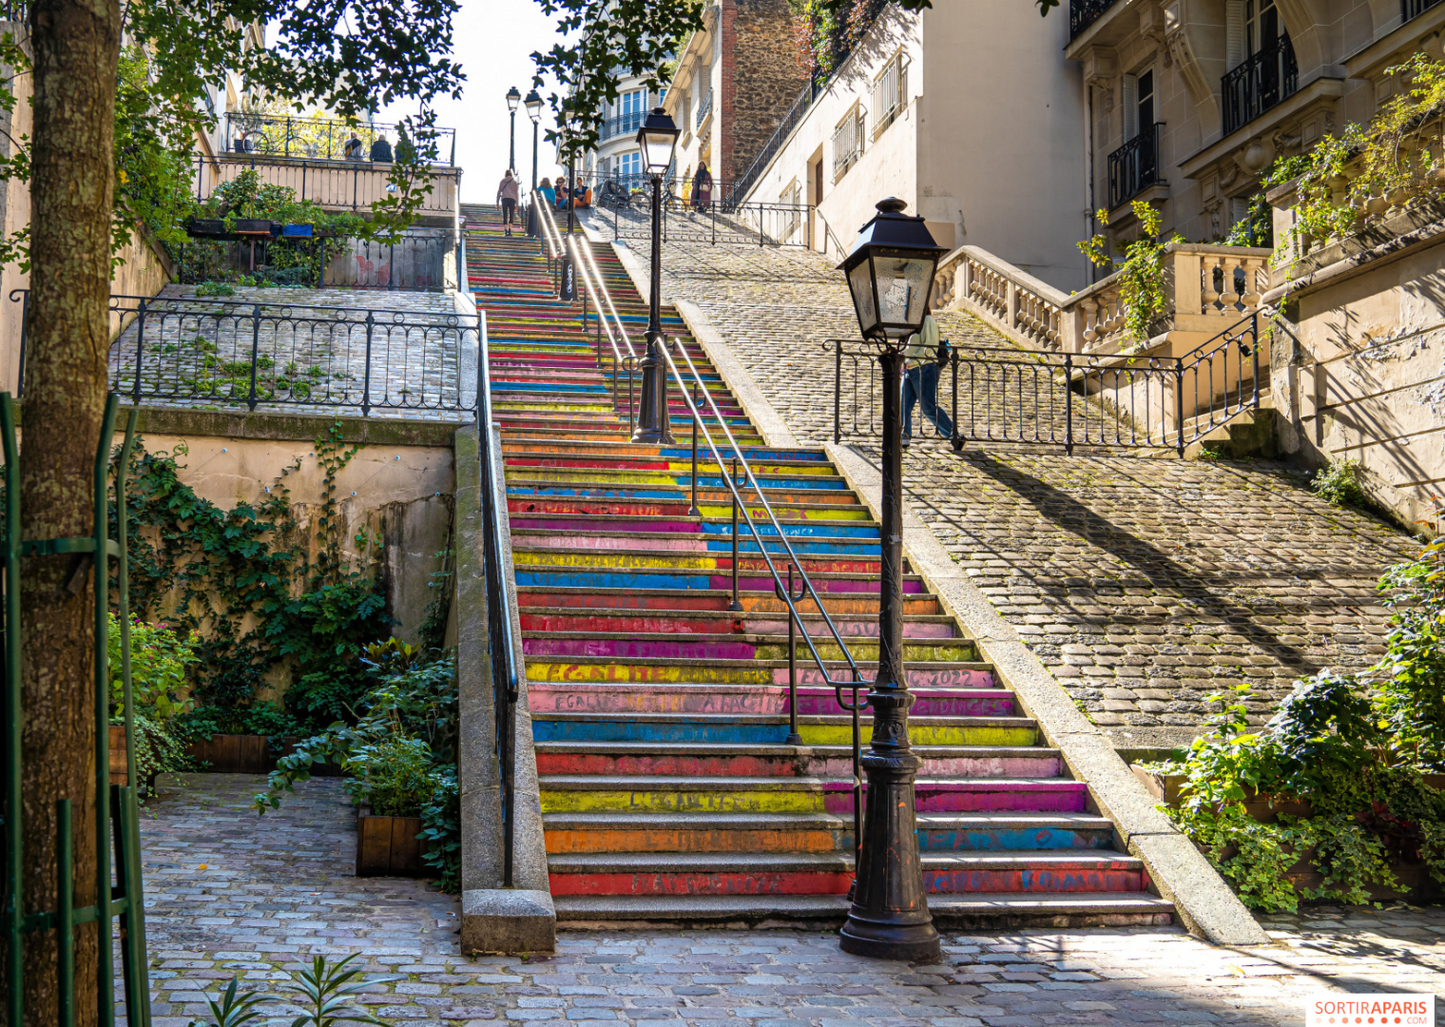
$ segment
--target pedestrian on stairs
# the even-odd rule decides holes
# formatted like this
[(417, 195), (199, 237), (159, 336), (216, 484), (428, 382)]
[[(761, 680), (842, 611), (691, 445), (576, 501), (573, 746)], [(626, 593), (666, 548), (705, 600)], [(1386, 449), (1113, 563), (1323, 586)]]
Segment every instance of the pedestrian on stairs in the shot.
[(940, 341), (939, 329), (926, 306), (925, 316), (919, 331), (908, 338), (904, 350), (905, 374), (902, 386), (902, 444), (905, 448), (911, 444), (911, 422), (914, 405), (921, 399), (923, 417), (933, 422), (942, 437), (952, 438), (953, 424), (948, 414), (938, 407), (936, 394), (941, 368), (948, 361), (947, 344)]
[(692, 182), (692, 200), (694, 208), (701, 212), (706, 212), (710, 206), (713, 179), (705, 161), (700, 161)]
[(506, 236), (511, 237), (514, 216), (519, 197), (519, 185), (511, 170), (507, 169), (500, 183), (497, 196), (497, 203), (502, 208), (503, 222)]

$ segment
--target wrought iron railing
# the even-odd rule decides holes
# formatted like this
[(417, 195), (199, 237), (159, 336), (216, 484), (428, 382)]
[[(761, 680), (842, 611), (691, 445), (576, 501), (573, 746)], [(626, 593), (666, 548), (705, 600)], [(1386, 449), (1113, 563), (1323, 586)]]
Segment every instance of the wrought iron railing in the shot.
[[(475, 345), (479, 324), (460, 315), (318, 306), (286, 306), (205, 298), (112, 296), (108, 302), (112, 342), (109, 355), (109, 388), (137, 405), (147, 401), (190, 406), (352, 408), (367, 416), (374, 410), (407, 412), (411, 416), (441, 417), (470, 414), (476, 401), (459, 374)], [(20, 374), (23, 387), (28, 291), (13, 290), (10, 301), (22, 303)]]
[(1295, 54), (1289, 37), (1286, 32), (1270, 42), (1222, 77), (1222, 95), (1224, 132), (1227, 136), (1294, 93), (1298, 87), (1298, 72)]
[[(948, 345), (938, 375), (934, 406), (923, 387), (918, 437), (943, 439), (959, 451), (967, 442), (1059, 445), (1071, 454), (1076, 446), (1174, 450), (1178, 453), (1247, 410), (1258, 408), (1261, 392), (1268, 387), (1260, 368), (1260, 314), (1250, 315), (1182, 357), (1080, 354), (996, 347)], [(881, 379), (873, 351), (862, 342), (830, 339), (823, 346), (834, 354), (834, 440), (882, 437)]]
[(613, 138), (636, 133), (640, 128), (646, 116), (646, 111), (634, 111), (615, 116), (604, 120), (599, 138), (604, 141)]
[(706, 119), (707, 115), (711, 112), (713, 104), (713, 92), (710, 88), (699, 103), (697, 109), (695, 117), (695, 127), (700, 128)]
[(1439, 4), (1443, 0), (1402, 0), (1402, 20), (1407, 22)]
[[(738, 580), (741, 527), (750, 535), (773, 580), (775, 595), (787, 608), (789, 619), (789, 744), (802, 744), (797, 722), (797, 645), (800, 634), (823, 682), (834, 688), (837, 705), (851, 714), (855, 862), (862, 845), (862, 786), (860, 712), (867, 704), (858, 694), (868, 684), (804, 567), (703, 378), (679, 339), (661, 347), (669, 374), (688, 409), (691, 425), (690, 515), (699, 516), (699, 444), (703, 443), (730, 495), (732, 520), (731, 543), (732, 592), (730, 610), (741, 610)], [(590, 244), (573, 239), (574, 258), (579, 266), (584, 293), (590, 293), (600, 321), (607, 323), (608, 342), (617, 362), (614, 366), (614, 401), (621, 399), (615, 378), (619, 368), (628, 374), (628, 424), (632, 428), (635, 393), (632, 385), (638, 355), (600, 274), (591, 259)], [(817, 607), (818, 617), (842, 657), (832, 662), (846, 664), (851, 681), (835, 681), (798, 607), (810, 600)], [(707, 422), (709, 414), (725, 439), (718, 444)], [(777, 554), (787, 569), (785, 578), (773, 556)], [(760, 529), (755, 511), (760, 508), (765, 522)], [(852, 699), (844, 699), (844, 689), (851, 689)], [(599, 344), (599, 368), (602, 364), (602, 351)]]
[(1109, 208), (1113, 209), (1128, 201), (1145, 188), (1160, 182), (1159, 138), (1162, 122), (1141, 127), (1136, 136), (1107, 156)]
[[(214, 157), (198, 154), (194, 156), (196, 200), (208, 199), (218, 187), (237, 178), (244, 171), (257, 171), (261, 185), (275, 185), (293, 189), (298, 200), (309, 200), (329, 209), (347, 209), (362, 213), (374, 204), (396, 195), (394, 185), (389, 179), (392, 165), (357, 162), (300, 159), (270, 160), (262, 154), (229, 154)], [(436, 167), (427, 173), (430, 190), (422, 199), (417, 213), (454, 215), (461, 171), (451, 167)]]
[(1070, 0), (1070, 41), (1077, 37), (1112, 7), (1116, 0)]
[[(802, 204), (766, 203), (735, 203), (725, 194), (713, 193), (706, 200), (696, 194), (681, 198), (664, 183), (664, 195), (661, 207), (661, 226), (663, 242), (704, 242), (715, 245), (740, 245), (766, 247), (811, 246), (813, 229), (812, 207)], [(603, 224), (610, 220), (614, 239), (651, 237), (651, 186), (650, 181), (644, 191), (631, 193), (615, 202), (609, 201), (598, 205)]]
[[(398, 147), (420, 146), (424, 163), (447, 166), (455, 165), (455, 129), (435, 128), (435, 139), (419, 144), (403, 138), (400, 125), (377, 123), (351, 125), (343, 121), (240, 112), (227, 112), (222, 125), (222, 149), (239, 154), (327, 161), (379, 162), (388, 164), (398, 156)], [(373, 147), (384, 138), (387, 147), (373, 156)]]

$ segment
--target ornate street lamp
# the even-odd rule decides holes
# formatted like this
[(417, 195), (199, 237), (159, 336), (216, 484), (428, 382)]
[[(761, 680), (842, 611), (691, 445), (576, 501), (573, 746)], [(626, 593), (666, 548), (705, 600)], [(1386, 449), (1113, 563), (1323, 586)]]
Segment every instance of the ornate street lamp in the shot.
[(904, 215), (905, 202), (891, 197), (876, 204), (878, 213), (861, 231), (854, 247), (839, 267), (845, 273), (863, 338), (877, 349), (883, 377), (882, 519), (878, 672), (867, 700), (875, 716), (869, 752), (861, 758), (868, 782), (863, 835), (851, 908), (841, 935), (841, 949), (854, 954), (913, 961), (938, 961), (941, 946), (928, 909), (917, 845), (914, 781), (922, 760), (911, 752), (907, 713), (915, 698), (907, 690), (903, 664), (901, 410), (901, 385), (904, 341), (921, 327), (938, 260), (945, 251), (928, 232), (923, 218)]
[(506, 94), (506, 100), (510, 118), (510, 145), (509, 168), (515, 176), (516, 171), (515, 164), (515, 114), (522, 95), (514, 85)]
[(560, 286), (560, 299), (571, 303), (575, 298), (575, 270), (572, 263), (569, 243), (575, 227), (574, 166), (575, 151), (573, 144), (573, 130), (576, 117), (571, 98), (562, 100), (560, 116), (567, 153), (568, 166), (567, 177), (567, 208), (568, 214), (567, 227), (568, 243), (564, 243), (560, 260), (561, 281)]
[(660, 278), (661, 194), (663, 178), (672, 162), (675, 147), (680, 131), (663, 107), (657, 106), (648, 114), (637, 136), (643, 169), (652, 179), (651, 269), (649, 319), (646, 335), (648, 351), (641, 363), (642, 375), (641, 400), (639, 419), (632, 441), (637, 443), (654, 444), (673, 443), (668, 402), (668, 377), (660, 319)]
[(536, 89), (531, 89), (523, 102), (534, 127), (533, 140), (533, 152), (531, 184), (527, 232), (529, 236), (536, 237), (537, 214), (536, 207), (537, 199), (538, 143), (539, 124), (544, 101)]

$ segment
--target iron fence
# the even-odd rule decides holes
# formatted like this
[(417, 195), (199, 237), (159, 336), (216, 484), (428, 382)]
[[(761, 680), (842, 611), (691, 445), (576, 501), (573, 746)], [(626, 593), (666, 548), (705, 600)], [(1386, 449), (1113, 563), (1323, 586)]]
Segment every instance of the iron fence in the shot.
[[(418, 144), (402, 142), (401, 125), (377, 123), (350, 125), (344, 121), (228, 111), (222, 124), (222, 149), (236, 154), (302, 158), (311, 160), (390, 164), (399, 146), (419, 146), (426, 162), (450, 167), (455, 164), (455, 129), (437, 128), (435, 138)], [(373, 146), (385, 139), (387, 156), (373, 157)]]
[(1116, 0), (1070, 0), (1070, 41), (1077, 37), (1112, 7)]
[[(292, 188), (299, 200), (310, 200), (327, 209), (360, 212), (370, 209), (377, 202), (396, 195), (395, 187), (389, 180), (392, 165), (363, 162), (333, 161), (276, 157), (254, 153), (246, 155), (195, 156), (195, 194), (198, 202), (209, 198), (217, 187), (234, 180), (244, 171), (257, 171), (261, 184)], [(439, 167), (429, 171), (431, 190), (422, 200), (418, 213), (425, 215), (454, 215), (461, 173), (459, 169)]]
[[(810, 205), (777, 203), (737, 203), (711, 198), (705, 202), (698, 197), (682, 198), (667, 190), (661, 204), (661, 229), (663, 242), (706, 242), (714, 245), (783, 246), (811, 247), (814, 220)], [(604, 224), (610, 220), (614, 239), (651, 237), (651, 185), (647, 191), (636, 194), (626, 202), (597, 206)]]
[[(1262, 383), (1259, 359), (1260, 327), (1258, 314), (1248, 317), (1182, 357), (1070, 353), (944, 344), (943, 363), (937, 364), (936, 409), (930, 401), (926, 369), (910, 370), (918, 396), (918, 436), (946, 440), (958, 451), (968, 442), (1057, 445), (1071, 454), (1076, 446), (1174, 449), (1179, 452), (1247, 409), (1257, 409)], [(883, 437), (881, 375), (874, 346), (856, 340), (829, 340), (823, 345), (834, 357), (833, 440)]]
[(1140, 127), (1140, 133), (1108, 155), (1108, 193), (1110, 210), (1131, 199), (1147, 186), (1160, 182), (1159, 139), (1162, 122)]
[(1288, 34), (1281, 34), (1222, 77), (1222, 92), (1224, 131), (1227, 136), (1294, 93), (1298, 86), (1298, 69), (1294, 50)]
[(1402, 21), (1407, 22), (1423, 13), (1427, 10), (1437, 5), (1442, 0), (1402, 0)]
[[(219, 299), (112, 296), (109, 305), (110, 327), (109, 388), (137, 405), (149, 401), (195, 406), (256, 408), (262, 406), (352, 408), (367, 416), (374, 410), (395, 410), (430, 416), (457, 414), (464, 420), (476, 407), (468, 370), (476, 358), (478, 322), (460, 315), (338, 307), (273, 305)], [(14, 290), (9, 297), (28, 309), (28, 291)], [(26, 333), (22, 327), (20, 370), (22, 390)]]

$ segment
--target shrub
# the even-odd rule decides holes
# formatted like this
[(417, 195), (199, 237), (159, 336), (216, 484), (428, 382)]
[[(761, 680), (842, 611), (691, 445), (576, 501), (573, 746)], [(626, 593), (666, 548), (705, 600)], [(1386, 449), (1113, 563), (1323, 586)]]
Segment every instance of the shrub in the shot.
[(1318, 495), (1337, 506), (1363, 509), (1368, 507), (1369, 500), (1358, 480), (1359, 461), (1346, 459), (1331, 462), (1328, 466), (1317, 471), (1311, 480), (1311, 488)]

